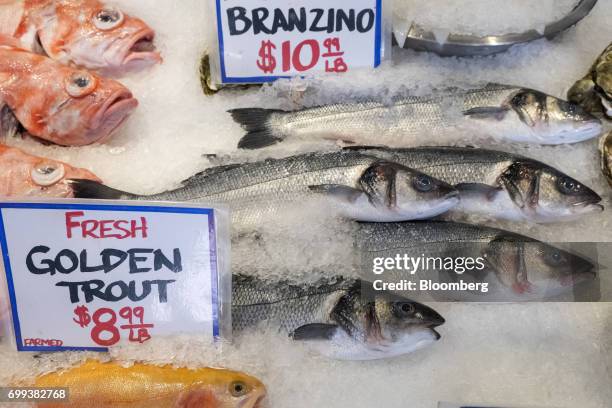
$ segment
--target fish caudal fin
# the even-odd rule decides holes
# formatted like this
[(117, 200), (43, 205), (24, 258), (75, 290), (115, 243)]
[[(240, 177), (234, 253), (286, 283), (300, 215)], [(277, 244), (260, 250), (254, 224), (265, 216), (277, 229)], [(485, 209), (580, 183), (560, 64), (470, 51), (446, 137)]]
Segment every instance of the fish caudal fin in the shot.
[(133, 199), (137, 197), (132, 194), (117, 190), (95, 181), (84, 179), (71, 179), (69, 182), (73, 190), (74, 198), (97, 199), (105, 199), (109, 200), (112, 199), (116, 200), (127, 199)]
[(238, 147), (242, 149), (257, 149), (267, 147), (273, 145), (282, 141), (283, 139), (273, 134), (272, 128), (270, 123), (270, 119), (273, 114), (283, 112), (276, 110), (271, 110), (256, 108), (243, 108), (227, 111), (231, 114), (234, 121), (241, 125), (248, 133), (239, 141)]

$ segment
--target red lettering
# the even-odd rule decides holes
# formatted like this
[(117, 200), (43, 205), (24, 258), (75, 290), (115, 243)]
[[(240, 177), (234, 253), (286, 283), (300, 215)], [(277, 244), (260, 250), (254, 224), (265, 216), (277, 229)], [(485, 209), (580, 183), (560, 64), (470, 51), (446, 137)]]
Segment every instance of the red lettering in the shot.
[(60, 347), (64, 344), (62, 340), (50, 339), (30, 338), (27, 338), (23, 340), (24, 346), (37, 346), (56, 347)]
[(65, 213), (66, 221), (66, 232), (69, 239), (73, 237), (73, 228), (80, 228), (82, 238), (92, 238), (96, 239), (113, 238), (118, 239), (137, 238), (139, 234), (143, 238), (147, 238), (148, 234), (148, 229), (147, 220), (144, 216), (137, 220), (89, 220), (77, 221), (73, 218), (86, 216), (84, 212), (81, 211), (77, 212), (69, 212)]
[(142, 225), (140, 227), (136, 226), (136, 221), (132, 220), (131, 224), (132, 228), (132, 233), (135, 238), (136, 236), (136, 232), (141, 230), (142, 234), (142, 238), (147, 238), (147, 222), (145, 217), (141, 217), (141, 223)]
[(80, 211), (76, 212), (68, 212), (65, 214), (66, 220), (67, 238), (72, 238), (72, 228), (78, 227), (81, 223), (72, 221), (73, 216), (74, 217), (80, 217), (84, 216), (84, 212)]

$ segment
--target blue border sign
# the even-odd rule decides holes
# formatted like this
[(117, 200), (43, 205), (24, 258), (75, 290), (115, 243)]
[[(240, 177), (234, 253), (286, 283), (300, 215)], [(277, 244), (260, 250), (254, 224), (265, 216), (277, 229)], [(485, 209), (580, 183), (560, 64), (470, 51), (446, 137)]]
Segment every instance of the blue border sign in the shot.
[[(222, 83), (227, 84), (235, 83), (236, 84), (261, 83), (270, 82), (285, 78), (291, 78), (291, 76), (266, 76), (244, 77), (228, 77), (225, 62), (225, 47), (223, 33), (223, 22), (221, 4), (221, 0), (216, 0), (216, 11), (217, 31), (219, 47), (221, 76)], [(382, 0), (376, 0), (375, 46), (374, 65), (375, 68), (379, 66), (381, 62), (382, 32)]]
[(212, 283), (211, 281), (213, 328), (213, 335), (216, 340), (219, 336), (219, 291), (215, 219), (214, 209), (185, 207), (145, 206), (90, 204), (29, 203), (18, 203), (0, 202), (0, 242), (6, 275), (17, 347), (18, 351), (37, 352), (72, 351), (84, 351), (107, 352), (107, 348), (96, 347), (42, 346), (24, 346), (22, 337), (12, 270), (8, 248), (8, 244), (4, 220), (4, 209), (37, 209), (60, 210), (81, 210), (127, 212), (163, 213), (186, 214), (196, 214), (208, 216), (211, 271)]

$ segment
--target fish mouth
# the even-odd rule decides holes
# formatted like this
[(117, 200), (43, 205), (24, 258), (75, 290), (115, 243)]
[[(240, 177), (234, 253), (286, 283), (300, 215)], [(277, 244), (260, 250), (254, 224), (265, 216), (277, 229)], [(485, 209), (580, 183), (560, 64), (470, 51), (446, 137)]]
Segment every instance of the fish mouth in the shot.
[(435, 340), (435, 341), (439, 341), (442, 337), (440, 333), (436, 331), (433, 327), (428, 328), (430, 329), (434, 336)]
[(138, 102), (128, 90), (121, 90), (114, 93), (97, 113), (93, 120), (94, 126), (88, 133), (88, 139), (95, 141), (104, 141), (114, 133), (126, 120), (129, 116), (138, 106)]
[(122, 67), (128, 70), (136, 69), (141, 67), (158, 64), (162, 62), (161, 54), (157, 51), (154, 43), (155, 33), (152, 29), (147, 28), (142, 30), (135, 34), (127, 45), (122, 63)]

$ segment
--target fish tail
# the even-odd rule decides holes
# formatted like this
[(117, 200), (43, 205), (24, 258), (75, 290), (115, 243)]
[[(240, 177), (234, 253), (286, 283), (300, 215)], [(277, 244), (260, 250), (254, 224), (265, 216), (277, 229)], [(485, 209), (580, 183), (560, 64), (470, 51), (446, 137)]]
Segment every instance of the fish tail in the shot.
[(117, 200), (136, 199), (136, 195), (115, 189), (114, 189), (96, 181), (84, 179), (72, 179), (68, 181), (73, 190), (74, 198)]
[(255, 108), (243, 108), (239, 109), (234, 109), (229, 111), (233, 119), (245, 129), (247, 133), (239, 142), (238, 147), (242, 149), (257, 149), (267, 147), (273, 145), (282, 141), (282, 138), (275, 135), (270, 122), (271, 115), (282, 112), (283, 111)]

